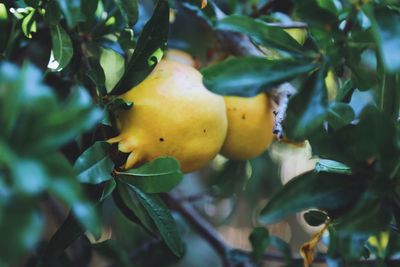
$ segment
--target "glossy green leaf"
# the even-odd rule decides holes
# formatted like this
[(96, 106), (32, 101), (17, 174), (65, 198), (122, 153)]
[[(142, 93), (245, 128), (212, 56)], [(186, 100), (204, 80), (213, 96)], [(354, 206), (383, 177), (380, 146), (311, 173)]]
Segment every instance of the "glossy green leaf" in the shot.
[(67, 21), (68, 27), (70, 29), (75, 27), (78, 23), (79, 22), (83, 20), (83, 15), (81, 11), (82, 1), (80, 0), (56, 0)]
[(142, 191), (134, 186), (130, 186), (131, 190), (133, 190), (138, 198), (140, 202), (147, 211), (150, 216), (154, 222), (159, 231), (161, 236), (166, 244), (175, 255), (179, 257), (183, 256), (184, 249), (183, 244), (178, 231), (177, 226), (169, 210), (165, 204), (157, 195), (151, 194), (147, 194)]
[(302, 61), (296, 61), (288, 59), (273, 60), (269, 60), (265, 58), (257, 57), (243, 57), (241, 58), (232, 58), (220, 63), (215, 64), (202, 70), (203, 76), (203, 83), (210, 91), (224, 95), (253, 96), (272, 87), (287, 81), (289, 81), (298, 76), (310, 72), (318, 66), (313, 63)]
[(36, 23), (35, 16), (36, 10), (32, 8), (28, 7), (30, 8), (26, 8), (26, 11), (27, 9), (29, 13), (22, 19), (21, 27), (22, 31), (27, 38), (32, 38), (32, 33), (35, 32), (36, 32)]
[(95, 184), (103, 182), (112, 179), (111, 173), (114, 167), (114, 163), (109, 156), (109, 151), (110, 145), (105, 142), (96, 142), (95, 144), (85, 151), (83, 153), (76, 161), (74, 165), (74, 170), (78, 175), (77, 177), (80, 182), (85, 183), (91, 183)]
[(119, 95), (129, 90), (144, 80), (147, 76), (154, 68), (162, 56), (162, 52), (166, 47), (169, 29), (169, 6), (167, 1), (163, 0), (158, 0), (157, 5), (150, 20), (146, 23), (138, 40), (137, 45), (131, 58), (126, 67), (125, 72), (121, 79), (110, 94)]
[(290, 101), (288, 106), (287, 115), (285, 121), (285, 133), (289, 139), (296, 140), (304, 140), (311, 133), (322, 124), (325, 118), (328, 104), (326, 84), (325, 83), (326, 70), (321, 69), (310, 76), (302, 86), (299, 93), (294, 96)]
[(264, 223), (272, 223), (277, 221), (292, 213), (311, 208), (318, 208), (324, 210), (330, 210), (343, 208), (355, 201), (363, 191), (364, 180), (360, 177), (341, 174), (337, 174), (322, 172), (309, 171), (294, 178), (287, 183), (267, 204), (262, 210), (260, 216), (260, 220)]
[(167, 192), (174, 188), (175, 186), (179, 184), (182, 179), (183, 175), (180, 169), (179, 163), (176, 159), (169, 157), (162, 157), (154, 160), (146, 164), (134, 169), (131, 169), (125, 172), (117, 172), (117, 177), (126, 183), (130, 184), (138, 188), (144, 192), (149, 193), (154, 193)]
[(339, 162), (327, 159), (321, 159), (316, 163), (315, 170), (317, 171), (321, 171), (333, 173), (344, 174), (351, 174), (352, 172), (351, 168), (344, 164)]
[(2, 216), (0, 222), (0, 231), (3, 239), (0, 243), (0, 262), (10, 263), (4, 266), (11, 266), (17, 263), (23, 255), (33, 249), (41, 237), (44, 227), (44, 220), (38, 210), (26, 199), (22, 199), (14, 198), (12, 202), (6, 203), (2, 210), (6, 216)]
[(286, 32), (281, 28), (275, 26), (271, 26), (261, 20), (256, 19), (252, 19), (248, 17), (240, 15), (232, 15), (222, 19), (217, 22), (216, 28), (220, 30), (233, 31), (238, 32), (249, 35), (251, 37), (257, 42), (264, 46), (278, 49), (296, 55), (303, 55), (305, 50), (301, 45)]
[(53, 71), (60, 71), (67, 66), (72, 58), (73, 54), (73, 49), (72, 42), (69, 36), (61, 26), (57, 25), (51, 27), (52, 49), (50, 59), (48, 64), (48, 68)]
[(252, 248), (252, 256), (253, 260), (257, 262), (262, 259), (262, 257), (270, 242), (269, 237), (269, 233), (267, 229), (263, 227), (258, 227), (254, 228), (249, 237), (249, 241), (250, 241)]

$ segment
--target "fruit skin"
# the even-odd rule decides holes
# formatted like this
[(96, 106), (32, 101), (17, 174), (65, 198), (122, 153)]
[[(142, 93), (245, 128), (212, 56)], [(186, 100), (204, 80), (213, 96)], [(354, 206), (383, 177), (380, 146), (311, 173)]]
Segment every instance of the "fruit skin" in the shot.
[(169, 49), (166, 51), (165, 58), (166, 60), (179, 62), (180, 63), (194, 67), (196, 67), (196, 63), (192, 56), (186, 52), (181, 50), (175, 49)]
[(137, 165), (154, 159), (160, 156), (173, 156), (179, 161), (183, 172), (189, 172), (201, 168), (217, 155), (224, 141), (227, 130), (227, 119), (223, 97), (210, 92), (203, 86), (201, 73), (189, 66), (173, 61), (161, 60), (149, 76), (137, 86), (121, 96), (125, 101), (134, 102), (133, 108), (116, 113), (117, 126), (120, 131), (120, 135), (109, 140), (110, 143), (119, 142), (118, 149), (126, 153), (130, 153), (124, 167), (128, 169)]
[(220, 153), (227, 158), (235, 160), (247, 160), (258, 156), (267, 149), (274, 139), (273, 129), (274, 123), (273, 105), (266, 93), (261, 93), (254, 97), (249, 97), (225, 96), (224, 98), (227, 109), (228, 125), (228, 130), (226, 138)]

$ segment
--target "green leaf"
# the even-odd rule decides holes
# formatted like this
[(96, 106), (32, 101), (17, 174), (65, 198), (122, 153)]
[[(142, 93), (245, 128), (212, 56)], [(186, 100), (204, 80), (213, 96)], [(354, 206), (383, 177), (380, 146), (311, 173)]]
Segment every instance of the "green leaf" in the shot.
[(341, 174), (337, 174), (322, 172), (309, 171), (290, 180), (267, 204), (262, 210), (260, 216), (260, 220), (264, 223), (272, 223), (277, 221), (292, 213), (311, 208), (317, 208), (323, 210), (331, 210), (344, 208), (355, 201), (363, 191), (365, 181), (360, 177)]
[(178, 231), (177, 226), (169, 210), (163, 201), (156, 195), (151, 194), (147, 194), (143, 192), (139, 189), (133, 186), (130, 186), (131, 190), (135, 193), (138, 198), (140, 202), (147, 211), (157, 227), (162, 237), (166, 244), (175, 255), (179, 257), (179, 258), (183, 256), (184, 249), (183, 244)]
[(41, 237), (44, 227), (44, 220), (36, 208), (32, 205), (33, 203), (27, 199), (17, 198), (13, 198), (12, 201), (6, 202), (3, 208), (3, 213), (0, 220), (0, 231), (2, 238), (0, 242), (0, 262), (7, 262), (10, 264), (4, 266), (15, 266), (12, 263), (20, 262), (21, 257), (34, 248)]
[(216, 28), (220, 30), (234, 31), (249, 35), (251, 37), (256, 41), (262, 45), (269, 47), (275, 48), (298, 56), (304, 55), (305, 48), (304, 48), (294, 39), (286, 32), (282, 29), (278, 27), (269, 25), (263, 21), (257, 19), (253, 19), (245, 16), (237, 15), (232, 15), (219, 20), (216, 25)]
[(380, 54), (387, 69), (391, 72), (396, 72), (400, 71), (400, 37), (399, 39), (400, 31), (400, 14), (385, 8), (376, 8), (374, 11), (371, 5), (364, 5), (363, 9), (366, 14), (371, 21), (372, 27), (376, 42), (379, 48)]
[(121, 79), (110, 94), (119, 95), (124, 93), (137, 85), (146, 78), (149, 73), (154, 69), (160, 58), (160, 54), (166, 47), (169, 29), (169, 8), (168, 1), (162, 0), (158, 0), (157, 5), (150, 20), (146, 23), (138, 40), (137, 45)]
[(84, 16), (81, 11), (81, 7), (82, 5), (81, 0), (56, 0), (67, 21), (68, 27), (69, 28), (71, 29), (77, 25), (80, 20), (81, 22), (84, 18)]
[(261, 260), (264, 253), (270, 243), (270, 239), (268, 230), (266, 228), (262, 227), (258, 227), (254, 228), (249, 237), (249, 240), (251, 244), (252, 248), (252, 257), (255, 262), (257, 262)]
[(60, 71), (67, 66), (71, 59), (73, 55), (73, 49), (72, 42), (69, 36), (65, 31), (60, 25), (56, 25), (51, 27), (52, 46), (52, 50), (49, 62), (47, 67), (53, 71)]
[(90, 183), (95, 184), (103, 182), (112, 179), (111, 173), (114, 167), (114, 162), (110, 159), (108, 149), (109, 151), (110, 145), (106, 142), (97, 142), (86, 150), (76, 161), (74, 165), (74, 171), (78, 174), (77, 179), (82, 183)]
[(115, 0), (115, 2), (128, 25), (132, 27), (136, 22), (138, 18), (138, 4), (137, 0)]
[(125, 250), (116, 240), (107, 240), (107, 241), (99, 243), (93, 245), (94, 250), (98, 253), (103, 257), (110, 260), (115, 264), (122, 267), (130, 267), (133, 265), (130, 261), (128, 253)]
[(350, 105), (344, 103), (336, 102), (331, 104), (327, 110), (327, 115), (326, 119), (331, 127), (336, 130), (345, 126), (351, 123), (355, 118), (355, 114), (353, 110)]
[(82, 13), (84, 16), (86, 21), (93, 21), (95, 18), (97, 8), (100, 0), (92, 0), (88, 1), (85, 1), (81, 8)]
[(62, 15), (61, 11), (58, 5), (56, 0), (49, 0), (46, 8), (46, 12), (44, 18), (45, 21), (48, 26), (56, 26), (58, 25)]
[(36, 22), (34, 18), (36, 11), (36, 10), (30, 7), (28, 7), (24, 10), (26, 10), (29, 12), (22, 20), (21, 27), (22, 31), (27, 38), (32, 38), (32, 32), (36, 32)]
[(142, 226), (149, 233), (153, 235), (157, 235), (157, 229), (152, 219), (149, 215), (147, 211), (140, 202), (136, 194), (132, 193), (128, 184), (118, 182), (117, 185), (118, 190), (113, 194), (114, 200), (117, 205), (122, 213), (131, 221)]
[(0, 3), (0, 32), (2, 32), (2, 34), (0, 36), (0, 54), (3, 53), (4, 49), (6, 48), (9, 38), (11, 27), (11, 20), (8, 13), (7, 7), (2, 3)]
[(17, 117), (20, 112), (20, 107), (23, 101), (24, 91), (23, 80), (25, 80), (29, 74), (32, 68), (25, 65), (22, 72), (14, 65), (7, 62), (2, 62), (0, 65), (0, 95), (2, 96), (0, 99), (0, 125), (2, 125), (2, 129), (0, 132), (0, 136), (7, 140), (16, 125)]
[(294, 96), (290, 101), (288, 106), (287, 115), (285, 121), (285, 133), (289, 139), (296, 140), (303, 140), (307, 138), (309, 134), (319, 127), (321, 126), (326, 116), (326, 112), (328, 104), (326, 84), (325, 85), (326, 68), (313, 73), (302, 86), (299, 93)]
[(110, 92), (118, 82), (124, 74), (125, 62), (124, 58), (119, 54), (113, 50), (109, 49), (103, 49), (105, 48), (101, 49), (100, 64), (104, 72), (105, 78), (105, 85), (108, 93), (109, 92)]
[(182, 179), (183, 175), (180, 169), (179, 163), (176, 159), (169, 157), (162, 157), (154, 160), (150, 162), (135, 169), (131, 169), (125, 172), (117, 172), (117, 177), (123, 181), (138, 188), (144, 192), (149, 193), (154, 193), (167, 192), (174, 188)]
[(327, 214), (323, 212), (316, 210), (311, 210), (307, 212), (303, 214), (303, 216), (306, 222), (311, 226), (318, 226), (326, 222), (328, 218)]
[(333, 173), (344, 174), (351, 174), (352, 172), (351, 168), (344, 164), (339, 162), (327, 159), (320, 159), (316, 164), (315, 169), (316, 171), (321, 172), (321, 171)]
[(288, 59), (272, 60), (259, 57), (243, 57), (241, 58), (232, 58), (220, 63), (213, 65), (202, 70), (203, 76), (203, 83), (209, 90), (219, 94), (226, 95), (253, 96), (269, 88), (290, 80), (300, 75), (310, 72), (318, 66), (313, 63), (298, 60), (296, 61)]

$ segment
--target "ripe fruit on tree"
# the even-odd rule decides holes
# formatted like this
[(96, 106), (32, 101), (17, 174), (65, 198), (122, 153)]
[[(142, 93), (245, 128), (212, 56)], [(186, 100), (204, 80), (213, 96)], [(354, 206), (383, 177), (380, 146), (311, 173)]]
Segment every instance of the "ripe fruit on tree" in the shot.
[(146, 79), (137, 86), (120, 97), (126, 101), (135, 103), (131, 109), (118, 111), (116, 114), (117, 126), (121, 134), (109, 140), (110, 144), (118, 142), (119, 151), (130, 153), (125, 164), (124, 168), (128, 169), (137, 165), (154, 159), (160, 156), (173, 156), (179, 161), (183, 172), (189, 172), (201, 168), (217, 155), (224, 141), (227, 130), (227, 120), (223, 98), (209, 91), (203, 86), (201, 74), (194, 68), (180, 63), (167, 60), (161, 60), (156, 67)]
[(250, 159), (256, 157), (266, 150), (272, 142), (274, 138), (273, 130), (274, 122), (273, 105), (267, 94), (261, 93), (254, 97), (225, 96), (224, 98), (227, 110), (228, 124), (228, 131), (225, 141), (221, 150), (221, 154), (229, 159), (240, 160)]
[(196, 63), (192, 56), (184, 51), (176, 49), (168, 49), (165, 54), (165, 59), (172, 61), (180, 62), (180, 63), (194, 67), (196, 66)]

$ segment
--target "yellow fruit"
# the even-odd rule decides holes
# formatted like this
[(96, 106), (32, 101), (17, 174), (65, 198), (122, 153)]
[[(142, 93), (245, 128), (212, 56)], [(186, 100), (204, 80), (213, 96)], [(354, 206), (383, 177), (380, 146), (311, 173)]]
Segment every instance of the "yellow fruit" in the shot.
[(272, 104), (269, 98), (266, 94), (262, 93), (254, 97), (248, 98), (244, 97), (230, 96), (224, 97), (225, 103), (227, 108), (228, 126), (228, 130), (226, 138), (221, 151), (222, 155), (228, 158), (236, 160), (244, 160), (256, 157), (266, 150), (272, 142), (274, 138), (273, 130), (274, 124), (274, 117)]
[(167, 60), (174, 61), (187, 65), (194, 67), (196, 66), (196, 64), (192, 56), (189, 54), (183, 51), (175, 49), (168, 49), (165, 55), (165, 59)]
[(119, 111), (116, 115), (117, 125), (120, 131), (120, 135), (109, 140), (110, 143), (119, 142), (118, 149), (126, 153), (130, 153), (124, 167), (128, 169), (137, 165), (154, 159), (160, 156), (173, 156), (179, 161), (183, 172), (189, 172), (201, 168), (217, 155), (224, 141), (227, 130), (227, 120), (224, 101), (222, 97), (212, 93), (203, 86), (201, 73), (189, 66), (176, 62), (165, 60), (161, 60), (149, 76), (140, 84), (120, 97), (135, 104), (132, 109)]

